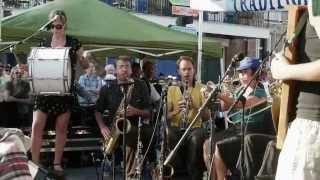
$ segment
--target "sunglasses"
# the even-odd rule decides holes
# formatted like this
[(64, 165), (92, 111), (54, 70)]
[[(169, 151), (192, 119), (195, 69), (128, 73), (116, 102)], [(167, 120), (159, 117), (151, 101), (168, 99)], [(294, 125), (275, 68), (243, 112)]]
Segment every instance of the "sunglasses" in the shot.
[(51, 28), (51, 29), (55, 28), (55, 29), (59, 30), (63, 28), (63, 25), (61, 24), (53, 25), (52, 23)]

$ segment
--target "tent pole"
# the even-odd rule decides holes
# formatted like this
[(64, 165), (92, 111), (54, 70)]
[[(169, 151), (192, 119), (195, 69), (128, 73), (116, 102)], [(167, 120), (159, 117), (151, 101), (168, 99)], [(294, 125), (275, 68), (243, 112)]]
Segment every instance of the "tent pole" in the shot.
[(2, 21), (4, 14), (4, 4), (3, 0), (0, 0), (0, 41), (2, 41), (2, 30), (1, 32)]
[(203, 11), (200, 10), (199, 12), (198, 29), (198, 50), (197, 67), (197, 78), (198, 82), (201, 82), (202, 80), (202, 71), (201, 73), (202, 65), (202, 45), (203, 29)]

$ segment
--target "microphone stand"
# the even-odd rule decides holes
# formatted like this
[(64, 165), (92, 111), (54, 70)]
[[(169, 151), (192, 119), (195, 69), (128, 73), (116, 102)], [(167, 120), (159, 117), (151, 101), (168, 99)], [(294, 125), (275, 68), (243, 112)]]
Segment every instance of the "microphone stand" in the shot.
[(159, 166), (159, 180), (164, 180), (164, 164), (165, 152), (167, 147), (166, 143), (167, 139), (166, 130), (168, 128), (167, 121), (167, 94), (169, 83), (168, 86), (165, 86), (162, 91), (161, 96), (161, 102), (160, 102), (163, 110), (162, 121), (160, 124), (160, 130), (162, 134), (162, 138), (160, 155)]
[(13, 48), (14, 49), (17, 45), (26, 43), (28, 40), (36, 36), (40, 33), (43, 32), (46, 27), (51, 23), (52, 23), (52, 20), (49, 21), (43, 25), (36, 31), (32, 34), (24, 39), (21, 40), (15, 43), (8, 45), (8, 46), (1, 49), (0, 48), (0, 53), (1, 53), (9, 49), (10, 49), (11, 52)]
[[(211, 125), (210, 130), (210, 142), (209, 157), (210, 163), (212, 160), (214, 155), (213, 154), (215, 149), (214, 148), (215, 146), (214, 145), (215, 141), (214, 143), (214, 137), (213, 139), (216, 130), (215, 127), (216, 129), (215, 125), (215, 121), (217, 116), (218, 108), (219, 103), (214, 101), (212, 106), (210, 107), (211, 111), (211, 118), (210, 127)], [(211, 176), (211, 172), (212, 168), (210, 164), (210, 171), (209, 169), (208, 179), (212, 179), (210, 178)]]
[[(215, 102), (215, 100), (214, 98), (213, 104), (211, 108), (211, 115), (210, 132), (210, 143), (209, 156), (210, 162), (212, 161), (213, 157), (214, 149), (215, 146), (214, 145), (215, 143), (213, 138), (215, 131), (215, 122), (216, 116), (218, 109), (218, 103)], [(235, 56), (234, 56), (231, 61), (231, 62), (228, 66), (226, 70), (226, 71), (222, 77), (219, 81), (219, 85), (218, 89), (221, 90), (221, 85), (224, 81), (231, 70), (236, 66), (237, 61), (239, 61), (239, 57)], [(210, 180), (211, 173), (212, 172), (209, 172), (209, 174), (208, 176)], [(210, 171), (212, 167), (210, 165)], [(213, 163), (209, 163), (211, 164)]]

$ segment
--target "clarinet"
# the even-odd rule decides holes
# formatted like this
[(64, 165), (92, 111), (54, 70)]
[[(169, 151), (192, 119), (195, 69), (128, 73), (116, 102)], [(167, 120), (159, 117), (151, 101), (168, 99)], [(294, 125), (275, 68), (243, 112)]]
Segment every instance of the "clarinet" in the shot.
[(190, 96), (189, 98), (188, 85), (188, 80), (185, 80), (182, 85), (183, 85), (183, 93), (182, 97), (186, 107), (182, 110), (182, 117), (180, 123), (180, 130), (182, 130), (182, 131), (187, 129), (188, 125), (188, 121), (189, 105), (189, 100)]
[(142, 180), (142, 176), (143, 156), (142, 151), (143, 145), (141, 139), (141, 135), (142, 121), (141, 117), (139, 117), (138, 128), (138, 134), (137, 147), (136, 158), (135, 156), (137, 164), (136, 167), (135, 171), (137, 180)]

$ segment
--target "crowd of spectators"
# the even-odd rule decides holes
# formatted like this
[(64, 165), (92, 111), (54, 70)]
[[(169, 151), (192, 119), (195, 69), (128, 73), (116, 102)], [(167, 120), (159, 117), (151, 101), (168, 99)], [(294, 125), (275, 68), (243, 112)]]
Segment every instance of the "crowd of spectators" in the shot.
[(8, 64), (4, 64), (0, 63), (0, 113), (1, 119), (0, 126), (11, 127), (20, 127), (28, 124), (31, 119), (32, 114), (31, 109), (30, 88), (28, 80), (28, 68), (26, 64), (20, 64), (20, 63), (13, 67)]

